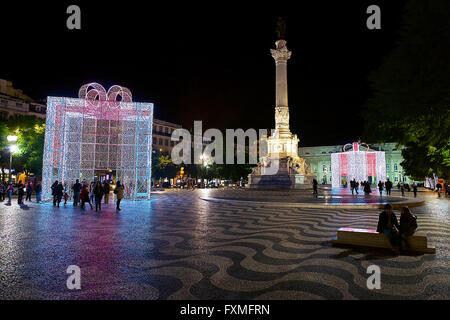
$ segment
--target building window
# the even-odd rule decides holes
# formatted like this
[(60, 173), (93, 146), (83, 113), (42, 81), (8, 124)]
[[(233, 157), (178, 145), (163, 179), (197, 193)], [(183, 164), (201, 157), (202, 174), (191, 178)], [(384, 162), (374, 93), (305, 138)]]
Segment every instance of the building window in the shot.
[(5, 121), (8, 119), (8, 113), (3, 111), (1, 111), (0, 114), (0, 120)]
[(174, 147), (174, 141), (171, 141), (171, 147)]
[(324, 173), (327, 169), (326, 165), (323, 165), (322, 170)]
[(16, 106), (18, 107), (22, 107), (22, 103), (16, 102)]
[(163, 145), (163, 140), (161, 137), (159, 140), (159, 145)]
[(388, 172), (390, 169), (390, 165), (388, 162), (386, 165), (386, 171)]
[(169, 144), (169, 140), (167, 139), (165, 139), (165, 146), (168, 146)]
[(398, 178), (399, 177), (395, 176), (395, 182), (398, 182)]
[(165, 133), (168, 134), (169, 132), (169, 128), (167, 127), (165, 127)]
[(157, 142), (157, 138), (155, 137), (153, 137), (153, 144), (156, 144)]
[(398, 167), (396, 163), (394, 165), (394, 171), (397, 172), (398, 171)]

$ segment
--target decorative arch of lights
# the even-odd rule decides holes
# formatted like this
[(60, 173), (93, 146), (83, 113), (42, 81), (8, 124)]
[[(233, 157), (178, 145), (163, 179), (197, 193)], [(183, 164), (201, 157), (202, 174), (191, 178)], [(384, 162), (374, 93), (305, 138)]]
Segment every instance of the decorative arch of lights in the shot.
[(132, 102), (132, 95), (129, 89), (116, 85), (112, 86), (107, 92), (99, 83), (89, 83), (81, 87), (79, 91), (79, 98), (55, 97), (48, 97), (43, 165), (43, 199), (51, 199), (51, 186), (55, 180), (62, 181), (70, 189), (76, 178), (87, 183), (101, 179), (107, 175), (124, 184), (126, 197), (133, 199), (150, 199), (153, 108), (153, 103)]
[[(377, 184), (380, 180), (384, 182), (386, 179), (386, 172), (385, 151), (380, 151), (370, 150), (369, 146), (365, 143), (356, 143), (346, 144), (343, 148), (343, 152), (335, 153), (331, 154), (332, 184), (332, 188), (342, 187), (345, 181), (349, 184), (350, 180), (354, 179), (358, 182), (365, 181), (369, 181), (373, 184)], [(360, 150), (361, 145), (365, 147), (365, 150)]]

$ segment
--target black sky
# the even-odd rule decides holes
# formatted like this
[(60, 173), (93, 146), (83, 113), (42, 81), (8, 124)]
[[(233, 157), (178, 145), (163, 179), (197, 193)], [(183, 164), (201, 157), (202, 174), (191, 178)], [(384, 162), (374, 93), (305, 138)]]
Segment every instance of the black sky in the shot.
[[(293, 52), (288, 64), (288, 85), (291, 116), (291, 130), (299, 135), (301, 146), (341, 144), (354, 141), (362, 132), (363, 122), (359, 114), (370, 93), (367, 78), (370, 72), (377, 68), (396, 41), (404, 1), (312, 1), (308, 3), (300, 1), (270, 3), (242, 1), (174, 2), (157, 3), (149, 1), (96, 2), (74, 1), (68, 2), (0, 5), (0, 26), (3, 31), (0, 67), (0, 78), (7, 78), (34, 99), (43, 99), (47, 96), (62, 96), (76, 97), (80, 86), (89, 82), (98, 82), (107, 88), (115, 83), (128, 87), (133, 94), (134, 101), (153, 102), (155, 106), (155, 117), (191, 128), (194, 120), (203, 120), (203, 128), (272, 128), (274, 124), (275, 68), (269, 49), (274, 47), (277, 16), (284, 16), (287, 23), (287, 46)], [(66, 30), (66, 7), (71, 4), (77, 4), (81, 7), (82, 31)], [(374, 3), (381, 7), (382, 30), (368, 30), (366, 26), (366, 7)]]

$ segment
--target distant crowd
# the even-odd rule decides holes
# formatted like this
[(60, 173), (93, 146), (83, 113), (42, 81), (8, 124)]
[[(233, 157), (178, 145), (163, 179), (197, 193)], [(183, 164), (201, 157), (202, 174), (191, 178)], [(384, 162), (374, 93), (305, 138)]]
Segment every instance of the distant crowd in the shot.
[[(359, 190), (361, 187), (365, 195), (370, 195), (372, 192), (371, 183), (367, 181), (361, 181), (359, 182), (354, 179), (349, 182), (352, 194), (359, 194)], [(406, 183), (398, 183), (396, 186), (401, 193), (404, 198), (405, 195), (405, 191), (413, 191), (414, 197), (417, 197), (418, 187), (417, 183), (413, 182), (411, 186)], [(379, 195), (382, 196), (384, 190), (386, 195), (391, 195), (391, 191), (393, 187), (393, 183), (388, 179), (385, 181), (379, 181), (377, 185), (378, 187)], [(439, 197), (441, 197), (441, 192), (443, 191), (445, 196), (450, 197), (450, 186), (447, 181), (443, 185), (437, 182), (436, 187), (436, 191)], [(318, 183), (316, 179), (313, 179), (313, 194), (317, 196)], [(343, 185), (346, 187), (347, 183), (346, 181)]]
[[(111, 190), (111, 186), (109, 182), (105, 180), (103, 183), (99, 181), (93, 182), (89, 184), (84, 180), (81, 184), (78, 179), (69, 189), (66, 183), (64, 186), (61, 181), (55, 181), (51, 187), (53, 199), (53, 205), (59, 207), (64, 198), (64, 207), (69, 199), (69, 193), (72, 193), (73, 203), (74, 207), (79, 205), (82, 210), (84, 210), (87, 202), (90, 206), (91, 210), (93, 209), (93, 205), (95, 202), (95, 208), (96, 212), (101, 211), (102, 199), (106, 205), (108, 204)], [(114, 189), (114, 193), (116, 196), (116, 210), (121, 211), (120, 205), (121, 201), (124, 197), (124, 185), (118, 180)]]
[[(21, 180), (17, 185), (18, 203), (19, 205), (24, 204), (24, 195), (26, 201), (30, 201), (34, 190), (36, 197), (36, 201), (40, 203), (41, 199), (42, 187), (40, 183), (37, 183), (34, 189), (33, 188), (31, 182), (28, 182), (27, 185), (23, 184)], [(14, 185), (10, 182), (8, 183), (3, 180), (0, 184), (0, 201), (4, 201), (7, 196), (10, 204), (12, 200), (12, 196), (14, 192)]]
[[(84, 211), (87, 202), (92, 210), (95, 203), (95, 208), (97, 212), (101, 210), (101, 203), (108, 204), (112, 189), (115, 195), (117, 212), (121, 210), (120, 205), (122, 199), (124, 198), (125, 186), (118, 180), (113, 189), (109, 182), (105, 180), (103, 183), (99, 181), (88, 183), (84, 180), (81, 184), (78, 179), (69, 187), (66, 182), (64, 185), (61, 181), (55, 181), (51, 187), (53, 199), (53, 205), (59, 208), (62, 201), (65, 207), (70, 198), (72, 198), (74, 206), (79, 206)], [(19, 205), (23, 205), (25, 201), (32, 201), (32, 196), (34, 192), (37, 203), (41, 202), (42, 190), (42, 185), (38, 181), (33, 188), (32, 183), (28, 182), (25, 186), (20, 180), (17, 185), (13, 185), (11, 182), (7, 183), (3, 180), (0, 184), (0, 202), (8, 198), (9, 205), (11, 204), (13, 195), (16, 191), (18, 196), (17, 200)], [(132, 185), (127, 191), (131, 191)]]

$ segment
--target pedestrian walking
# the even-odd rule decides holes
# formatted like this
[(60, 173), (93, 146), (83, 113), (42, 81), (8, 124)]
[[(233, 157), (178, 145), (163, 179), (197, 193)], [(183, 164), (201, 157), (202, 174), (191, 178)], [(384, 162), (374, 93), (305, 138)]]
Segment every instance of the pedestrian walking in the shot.
[(53, 199), (53, 206), (56, 206), (57, 200), (57, 198), (55, 190), (58, 185), (58, 180), (56, 180), (52, 185), (51, 187)]
[(106, 204), (110, 203), (109, 202), (110, 186), (108, 182), (108, 181), (105, 180), (104, 183), (103, 187), (104, 195), (104, 203)]
[[(116, 188), (115, 186), (114, 193), (115, 193), (117, 197), (116, 204), (116, 210), (119, 211), (121, 210), (120, 205), (121, 200), (124, 198), (124, 186), (119, 182), (121, 181), (117, 181)], [(317, 181), (316, 182), (317, 184)]]
[(353, 180), (350, 181), (350, 186), (352, 194), (353, 195), (354, 195), (354, 191), (355, 189), (357, 193), (356, 187), (356, 183), (354, 178)]
[(32, 193), (33, 191), (31, 182), (28, 182), (26, 189), (26, 201), (30, 201), (31, 203), (31, 199)]
[(104, 189), (100, 181), (97, 181), (94, 187), (93, 193), (95, 198), (95, 207), (96, 212), (101, 211), (101, 202), (104, 191)]
[(378, 184), (379, 191), (380, 195), (381, 198), (382, 194), (382, 193), (384, 186), (383, 182), (380, 180)]
[(438, 197), (441, 197), (441, 191), (442, 187), (441, 183), (438, 182), (436, 185), (437, 193), (438, 193)]
[(94, 181), (90, 183), (89, 190), (90, 203), (94, 203), (94, 193), (95, 183)]
[(0, 200), (1, 202), (5, 200), (5, 196), (7, 188), (6, 183), (5, 185), (5, 181), (2, 181), (0, 184)]
[(389, 179), (389, 177), (385, 183), (386, 193), (387, 195), (391, 195), (391, 190), (393, 185), (391, 181)]
[(38, 204), (41, 200), (42, 187), (40, 183), (38, 182), (36, 186), (35, 193), (36, 191), (36, 201)]
[(64, 201), (64, 207), (66, 206), (67, 202), (67, 201), (69, 198), (68, 190), (65, 189), (64, 192), (64, 197), (63, 195)]
[(89, 193), (88, 188), (89, 187), (85, 184), (83, 184), (82, 189), (80, 194), (81, 204), (81, 209), (84, 210), (85, 208), (85, 204), (86, 202), (90, 204), (91, 210), (93, 209), (92, 203), (90, 201)]
[(23, 197), (25, 193), (25, 185), (20, 181), (19, 180), (18, 189), (18, 205), (23, 204)]
[(13, 186), (11, 182), (10, 182), (9, 181), (8, 188), (8, 193), (9, 203), (10, 205), (12, 200)]
[(313, 195), (317, 196), (318, 194), (318, 183), (316, 179), (313, 179)]
[(79, 179), (76, 179), (76, 181), (74, 185), (72, 187), (73, 193), (74, 191), (73, 201), (74, 199), (73, 205), (76, 206), (77, 206), (80, 200), (80, 194), (82, 187), (83, 186), (79, 183)]
[(62, 184), (62, 182), (59, 182), (57, 186), (56, 185), (54, 192), (55, 190), (56, 203), (58, 208), (60, 207), (60, 203), (62, 200), (64, 192), (64, 188)]
[(405, 197), (405, 188), (403, 184), (400, 185), (400, 190), (402, 194), (402, 197)]
[(414, 198), (418, 197), (417, 196), (418, 187), (416, 182), (413, 182), (412, 186), (414, 195)]
[(370, 195), (371, 191), (371, 189), (370, 184), (366, 181), (364, 181), (364, 189), (363, 189), (366, 196)]

